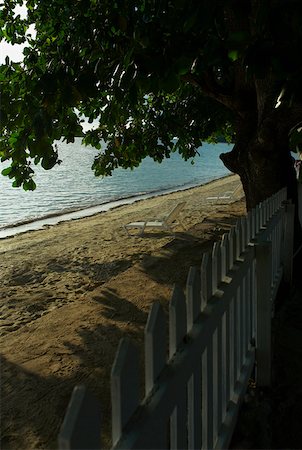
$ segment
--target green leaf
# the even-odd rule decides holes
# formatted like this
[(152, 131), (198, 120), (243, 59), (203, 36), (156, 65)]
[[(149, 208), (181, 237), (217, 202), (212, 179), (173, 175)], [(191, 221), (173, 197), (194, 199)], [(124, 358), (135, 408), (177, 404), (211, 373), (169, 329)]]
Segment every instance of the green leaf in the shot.
[(57, 156), (55, 155), (53, 156), (45, 156), (42, 158), (41, 165), (45, 170), (49, 170), (53, 168), (57, 162)]
[(235, 61), (239, 58), (239, 55), (237, 50), (231, 50), (230, 52), (229, 50), (228, 56), (230, 60), (234, 62)]
[(17, 179), (12, 183), (12, 187), (17, 188), (21, 186), (22, 184), (22, 180), (20, 180), (19, 178)]
[(23, 184), (23, 188), (26, 192), (27, 191), (31, 190), (32, 191), (36, 189), (36, 184), (33, 179), (31, 179), (29, 180), (24, 182)]
[(10, 165), (10, 167), (3, 169), (1, 173), (2, 175), (7, 176), (12, 172), (12, 168)]

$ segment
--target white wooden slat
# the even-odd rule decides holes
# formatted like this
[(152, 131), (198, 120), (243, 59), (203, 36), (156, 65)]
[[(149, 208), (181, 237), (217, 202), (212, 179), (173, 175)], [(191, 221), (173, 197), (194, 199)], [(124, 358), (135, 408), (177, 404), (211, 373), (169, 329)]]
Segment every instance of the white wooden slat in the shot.
[(240, 286), (238, 286), (235, 300), (235, 322), (234, 327), (235, 347), (234, 351), (235, 357), (235, 367), (234, 365), (235, 380), (237, 381), (239, 377), (240, 364), (241, 354), (241, 332), (240, 311)]
[(252, 213), (250, 210), (247, 214), (246, 225), (246, 245), (247, 245), (251, 242), (252, 236)]
[(218, 384), (218, 334), (217, 327), (213, 334), (213, 338), (212, 342), (213, 348), (212, 347), (213, 357), (213, 412), (213, 443), (216, 441), (218, 432), (218, 417), (219, 413), (218, 412), (219, 405), (218, 392), (218, 388), (217, 390)]
[(224, 353), (223, 332), (223, 321), (218, 325), (217, 333), (218, 343), (217, 355), (218, 359), (218, 400), (219, 404), (218, 411), (218, 432), (220, 431), (220, 427), (223, 421), (223, 413), (222, 409), (223, 397), (223, 393), (225, 390), (225, 357)]
[(187, 279), (186, 288), (187, 315), (187, 333), (191, 330), (196, 319), (200, 313), (201, 309), (201, 277), (200, 270), (196, 267), (190, 267)]
[(222, 322), (220, 322), (217, 327), (214, 333), (213, 338), (213, 382), (214, 390), (213, 388), (214, 415), (213, 434), (215, 442), (218, 437), (219, 430), (222, 423), (222, 407), (223, 385), (223, 379), (222, 356)]
[(256, 211), (254, 207), (251, 212), (252, 216), (252, 220), (251, 224), (252, 222), (251, 229), (251, 239), (254, 239), (256, 234)]
[(265, 202), (261, 202), (259, 206), (260, 206), (259, 210), (260, 214), (260, 228), (262, 228), (264, 226), (265, 220), (264, 203)]
[(245, 223), (245, 218), (242, 218), (238, 219), (241, 236), (240, 244), (241, 254), (245, 249), (245, 240), (246, 236)]
[(280, 191), (279, 190), (278, 201), (278, 206), (281, 207), (283, 199), (284, 199), (283, 196), (284, 192)]
[(187, 390), (183, 388), (186, 386), (181, 386), (177, 393), (177, 398), (175, 399), (177, 404), (171, 416), (170, 421), (170, 449), (185, 449), (188, 447), (187, 428)]
[(226, 311), (223, 316), (222, 320), (221, 333), (221, 338), (222, 360), (222, 365), (221, 369), (222, 375), (222, 389), (221, 408), (222, 420), (224, 420), (226, 413), (227, 408), (227, 404), (229, 400), (229, 373), (230, 363), (229, 359), (230, 355), (229, 348), (229, 324), (227, 323), (229, 320), (229, 313), (230, 312)]
[(259, 214), (258, 218), (259, 222), (259, 228), (258, 232), (262, 226), (263, 221), (262, 217), (263, 219), (263, 212), (262, 203), (259, 203), (256, 207), (258, 210), (258, 214)]
[(280, 208), (281, 204), (281, 193), (280, 191), (276, 193), (275, 198), (274, 209), (274, 213)]
[(271, 214), (272, 209), (271, 202), (272, 204), (272, 200), (273, 199), (269, 198), (267, 200), (267, 221), (269, 221), (271, 219), (272, 213)]
[(268, 201), (264, 200), (261, 205), (263, 207), (261, 208), (262, 214), (262, 226), (265, 226), (267, 221), (267, 202)]
[(227, 405), (233, 393), (234, 379), (234, 365), (233, 361), (234, 357), (234, 351), (233, 347), (234, 342), (233, 329), (233, 324), (234, 316), (233, 318), (234, 303), (234, 299), (231, 300), (228, 310), (226, 312), (226, 360), (227, 364), (226, 379), (226, 397)]
[(278, 208), (277, 201), (277, 194), (279, 193), (277, 193), (272, 197), (271, 206), (271, 215), (274, 215)]
[(279, 191), (276, 196), (276, 209), (278, 209), (282, 206), (283, 196), (282, 192), (280, 191)]
[(270, 220), (275, 212), (274, 204), (275, 198), (275, 196), (274, 196), (269, 199), (269, 207), (270, 205), (269, 212), (269, 218)]
[(264, 212), (263, 219), (264, 221), (263, 226), (265, 226), (267, 222), (268, 218), (268, 203), (267, 198), (263, 203), (263, 214)]
[(241, 226), (240, 219), (238, 219), (235, 226), (235, 235), (236, 249), (235, 256), (236, 260), (238, 260), (241, 254), (242, 250), (242, 231)]
[(69, 450), (89, 448), (90, 449), (101, 449), (101, 439), (100, 435), (101, 425), (101, 406), (94, 396), (89, 392), (85, 386), (79, 385), (74, 388), (58, 437), (58, 450)]
[(213, 397), (213, 336), (209, 336), (208, 344), (202, 356), (202, 449), (212, 449), (214, 444), (214, 438), (213, 433), (214, 425), (213, 408), (214, 404)]
[(272, 235), (272, 242), (273, 260), (273, 274), (272, 279), (274, 280), (278, 270), (279, 266), (278, 251), (277, 232), (277, 228), (276, 226), (273, 230)]
[(256, 264), (257, 286), (257, 335), (256, 339), (257, 349), (257, 381), (260, 386), (270, 386), (271, 382), (271, 313), (272, 309), (271, 304), (271, 282), (270, 278), (271, 274), (272, 256), (271, 243), (266, 242), (256, 245), (255, 249), (256, 253)]
[(267, 220), (268, 222), (271, 218), (271, 209), (272, 211), (271, 204), (271, 198), (268, 198), (267, 201)]
[(248, 271), (247, 280), (248, 303), (247, 306), (247, 321), (246, 325), (247, 329), (247, 339), (248, 349), (250, 349), (251, 348), (253, 335), (252, 324), (253, 299), (252, 268), (251, 266)]
[(258, 220), (259, 226), (258, 233), (262, 227), (262, 218), (263, 214), (261, 213), (263, 213), (262, 209), (262, 205), (261, 202), (258, 206), (257, 204), (258, 208), (258, 214), (259, 212)]
[(169, 307), (169, 357), (172, 358), (182, 342), (186, 334), (187, 324), (186, 302), (184, 294), (181, 288), (176, 284), (174, 288), (172, 296)]
[(234, 297), (231, 302), (230, 307), (230, 328), (229, 332), (230, 340), (230, 397), (232, 397), (233, 396), (236, 379), (236, 351), (237, 333), (236, 310), (236, 301), (235, 297)]
[(219, 285), (221, 281), (221, 243), (222, 242), (218, 241), (214, 243), (212, 251), (212, 294), (214, 295), (217, 290)]
[(242, 217), (244, 218), (241, 218), (241, 222), (242, 236), (242, 251), (246, 251), (245, 250), (247, 246), (247, 221), (246, 217)]
[(281, 191), (280, 190), (277, 196), (278, 200), (278, 209), (282, 206), (283, 198), (283, 192)]
[(268, 198), (267, 201), (267, 221), (269, 221), (271, 217), (272, 205), (272, 198)]
[(257, 293), (257, 289), (256, 270), (256, 259), (254, 259), (252, 266), (252, 272), (251, 276), (252, 284), (253, 288), (252, 289), (253, 296), (252, 307), (252, 332), (253, 338), (257, 339), (256, 338), (256, 313)]
[(167, 344), (166, 339), (167, 339), (166, 322), (164, 313), (162, 307), (159, 303), (154, 303), (151, 308), (145, 329), (145, 392), (147, 396), (151, 391), (157, 378), (161, 372), (166, 363), (166, 348)]
[(246, 332), (245, 325), (245, 308), (246, 300), (245, 281), (245, 277), (244, 277), (241, 282), (240, 291), (240, 321), (241, 325), (240, 330), (241, 352), (240, 359), (240, 371), (245, 361), (246, 343), (245, 336)]
[(278, 226), (278, 259), (281, 266), (282, 263), (282, 231), (283, 225), (282, 220), (280, 220)]
[(247, 273), (243, 281), (243, 318), (242, 316), (243, 324), (243, 358), (244, 364), (249, 348), (248, 324), (249, 310), (248, 311), (249, 304), (249, 294), (250, 294), (247, 289), (248, 289), (248, 278), (249, 274)]
[(255, 234), (256, 236), (259, 232), (260, 228), (260, 205), (257, 205), (255, 208), (255, 220), (256, 218), (255, 225), (256, 225), (255, 228)]
[(201, 267), (201, 311), (203, 311), (212, 295), (212, 254), (210, 253), (205, 253), (202, 258)]
[(250, 350), (252, 342), (252, 304), (253, 300), (252, 283), (252, 276), (251, 271), (252, 273), (252, 268), (249, 268), (247, 276), (247, 282), (246, 287), (248, 296), (247, 300), (246, 317), (247, 340), (247, 346), (248, 350)]
[(202, 423), (201, 408), (202, 408), (201, 403), (202, 396), (201, 387), (201, 361), (197, 364), (196, 368), (191, 377), (188, 384), (188, 449), (191, 450), (200, 449), (202, 441), (201, 427)]
[(229, 271), (230, 267), (229, 256), (229, 243), (228, 236), (226, 233), (222, 236), (221, 247), (221, 278), (223, 282), (223, 280)]
[(279, 202), (281, 198), (281, 191), (277, 191), (279, 192), (276, 192), (275, 199), (275, 207), (274, 212), (278, 210), (276, 209), (279, 209)]
[(236, 244), (235, 233), (235, 229), (236, 228), (232, 227), (228, 234), (229, 246), (229, 265), (230, 269), (232, 269), (236, 258)]
[(139, 402), (139, 357), (138, 350), (128, 338), (123, 338), (120, 342), (111, 372), (111, 392), (112, 414), (112, 438), (113, 444), (116, 444), (122, 434), (123, 429), (138, 406)]
[(279, 191), (278, 200), (278, 206), (280, 207), (282, 205), (283, 197), (282, 193), (283, 192)]

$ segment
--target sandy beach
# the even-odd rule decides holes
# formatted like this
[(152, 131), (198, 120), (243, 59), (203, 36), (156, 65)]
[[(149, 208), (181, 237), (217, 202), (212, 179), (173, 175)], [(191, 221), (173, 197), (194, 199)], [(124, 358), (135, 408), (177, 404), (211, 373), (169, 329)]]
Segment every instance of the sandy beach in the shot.
[[(237, 192), (236, 198), (217, 201), (206, 201), (207, 197), (234, 190), (240, 179), (233, 175), (199, 187), (143, 200), (86, 218), (70, 221), (12, 237), (0, 241), (1, 377), (1, 412), (2, 418), (1, 449), (45, 449), (57, 447), (57, 436), (73, 387), (82, 382), (91, 390), (102, 404), (103, 416), (103, 444), (106, 449), (110, 444), (110, 371), (120, 338), (126, 335), (142, 346), (144, 328), (150, 307), (154, 301), (159, 301), (167, 311), (174, 283), (185, 284), (189, 266), (200, 264), (203, 253), (211, 249), (213, 242), (227, 232), (237, 219), (246, 213), (242, 190)], [(135, 220), (160, 218), (181, 201), (187, 202), (181, 216), (186, 230), (176, 226), (174, 234), (161, 231), (149, 231), (142, 237), (128, 236), (122, 225)]]

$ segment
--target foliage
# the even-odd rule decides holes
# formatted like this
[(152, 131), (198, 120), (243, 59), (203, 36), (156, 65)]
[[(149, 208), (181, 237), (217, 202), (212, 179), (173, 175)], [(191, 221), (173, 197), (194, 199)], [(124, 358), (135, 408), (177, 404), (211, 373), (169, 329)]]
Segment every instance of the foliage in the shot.
[[(222, 3), (216, 0), (202, 0), (198, 3), (181, 0), (66, 0), (26, 0), (28, 15), (25, 20), (15, 16), (14, 10), (23, 0), (4, 0), (0, 16), (0, 38), (12, 43), (25, 43), (23, 62), (13, 63), (7, 58), (6, 63), (0, 66), (1, 97), (1, 123), (0, 156), (2, 161), (10, 161), (12, 165), (1, 173), (15, 180), (12, 185), (34, 190), (33, 164), (41, 164), (44, 169), (50, 169), (59, 161), (54, 141), (63, 138), (67, 142), (73, 142), (76, 136), (83, 136), (83, 142), (102, 150), (93, 165), (96, 175), (109, 175), (116, 166), (136, 167), (147, 154), (157, 161), (169, 156), (170, 152), (179, 151), (185, 159), (191, 157), (204, 140), (212, 141), (222, 136), (229, 141), (236, 139), (238, 118), (248, 118), (247, 111), (258, 111), (258, 119), (262, 120), (257, 103), (257, 86), (270, 80), (269, 88), (262, 113), (270, 101), (270, 107), (274, 108), (282, 92), (280, 111), (302, 100), (300, 58), (302, 43), (301, 19), (302, 5), (299, 1), (248, 1), (228, 0)], [(84, 133), (82, 127), (83, 116), (91, 122), (98, 120), (98, 128)], [(26, 34), (30, 24), (35, 24), (36, 38)], [(299, 120), (295, 119), (290, 124), (291, 130), (296, 130)], [(107, 146), (101, 149), (103, 140)]]

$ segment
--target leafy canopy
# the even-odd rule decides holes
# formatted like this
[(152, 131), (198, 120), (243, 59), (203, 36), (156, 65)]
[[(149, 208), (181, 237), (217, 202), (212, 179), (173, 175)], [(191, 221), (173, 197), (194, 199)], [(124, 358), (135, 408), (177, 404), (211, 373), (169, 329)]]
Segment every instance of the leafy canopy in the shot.
[[(219, 135), (232, 140), (236, 131), (236, 121), (246, 108), (255, 108), (256, 101), (252, 83), (272, 70), (277, 81), (276, 98), (283, 92), (283, 102), (292, 102), (295, 95), (301, 95), (301, 66), (300, 59), (302, 42), (301, 19), (302, 5), (297, 1), (257, 2), (228, 0), (224, 2), (209, 0), (194, 2), (186, 0), (52, 0), (26, 0), (27, 16), (24, 20), (14, 13), (16, 6), (22, 4), (22, 0), (4, 0), (0, 14), (0, 38), (14, 44), (25, 43), (24, 60), (19, 63), (11, 62), (9, 58), (0, 67), (1, 99), (1, 122), (0, 155), (2, 161), (10, 160), (11, 165), (1, 173), (13, 179), (13, 186), (35, 189), (33, 165), (40, 163), (44, 169), (50, 169), (59, 161), (55, 141), (62, 138), (68, 143), (81, 135), (83, 142), (102, 150), (93, 165), (96, 175), (109, 175), (116, 166), (136, 167), (147, 154), (157, 161), (169, 156), (171, 151), (179, 151), (185, 159), (193, 156), (203, 140), (214, 141)], [(96, 129), (84, 132), (82, 126), (84, 116), (91, 123), (97, 120), (99, 125)], [(34, 38), (26, 33), (32, 23), (37, 33)], [(101, 141), (106, 141), (106, 147), (101, 149)], [(255, 18), (251, 24), (249, 15)]]

